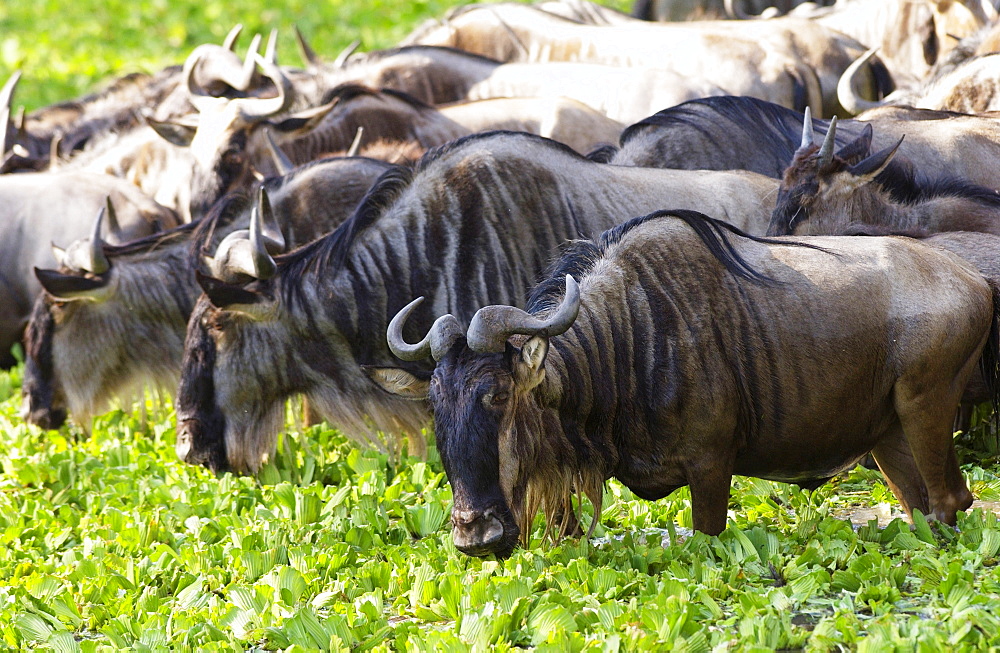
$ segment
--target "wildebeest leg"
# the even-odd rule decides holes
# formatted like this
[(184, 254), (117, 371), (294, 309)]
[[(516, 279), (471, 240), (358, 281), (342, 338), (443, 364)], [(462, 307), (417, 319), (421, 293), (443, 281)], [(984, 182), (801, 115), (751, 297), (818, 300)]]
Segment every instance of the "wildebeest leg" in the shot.
[(885, 477), (887, 483), (908, 515), (912, 515), (912, 509), (918, 509), (925, 514), (929, 512), (929, 504), (927, 490), (901, 426), (897, 423), (872, 451), (872, 455)]
[(907, 396), (907, 387), (897, 384), (896, 404), (901, 424), (918, 470), (926, 486), (930, 512), (939, 520), (951, 525), (955, 524), (956, 512), (967, 508), (973, 503), (973, 497), (961, 475), (955, 454), (952, 430), (954, 415), (954, 406), (958, 401), (958, 396), (953, 397), (954, 401), (943, 401), (939, 398), (931, 399), (937, 391), (939, 397), (948, 393), (939, 389), (933, 389), (919, 396)]
[(733, 462), (714, 459), (694, 466), (687, 471), (692, 501), (693, 528), (710, 535), (719, 535), (726, 527)]

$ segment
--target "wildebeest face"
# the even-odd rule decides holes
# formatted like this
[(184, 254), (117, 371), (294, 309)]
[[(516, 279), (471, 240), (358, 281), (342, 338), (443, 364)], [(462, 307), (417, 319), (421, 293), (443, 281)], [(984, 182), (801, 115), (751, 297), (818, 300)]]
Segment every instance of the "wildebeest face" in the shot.
[(22, 415), (23, 419), (44, 429), (58, 429), (64, 424), (67, 415), (65, 398), (55, 378), (52, 357), (52, 341), (56, 323), (55, 313), (62, 310), (62, 306), (58, 305), (43, 293), (36, 301), (25, 335), (25, 346), (26, 362), (22, 387)]
[(218, 282), (214, 285), (200, 278), (207, 291), (198, 301), (189, 321), (177, 403), (178, 432), (176, 445), (178, 456), (186, 462), (205, 465), (215, 470), (230, 470), (243, 473), (257, 471), (265, 455), (270, 451), (284, 415), (284, 399), (303, 390), (303, 378), (295, 372), (294, 352), (295, 330), (289, 331), (286, 318), (273, 294), (273, 284), (257, 281), (244, 288)]
[[(83, 271), (67, 273), (54, 270), (36, 269), (36, 276), (45, 290), (36, 300), (26, 333), (26, 368), (22, 387), (23, 405), (22, 412), (25, 420), (45, 429), (57, 429), (64, 423), (69, 409), (84, 423), (102, 407), (95, 399), (97, 389), (92, 381), (95, 377), (102, 377), (107, 364), (104, 348), (98, 345), (80, 347), (90, 339), (103, 337), (100, 312), (108, 298), (115, 294), (118, 286), (117, 269), (112, 268), (103, 273), (95, 274)], [(57, 368), (56, 361), (69, 361), (70, 365)], [(81, 338), (76, 335), (81, 330), (87, 335)], [(84, 374), (74, 374), (82, 369)]]
[[(429, 385), (429, 397), (434, 411), (436, 444), (453, 491), (452, 538), (458, 550), (470, 555), (507, 557), (512, 553), (522, 532), (528, 530), (536, 510), (529, 507), (529, 484), (538, 453), (537, 446), (542, 428), (542, 412), (532, 392), (544, 378), (544, 359), (548, 344), (544, 338), (533, 338), (521, 349), (509, 344), (502, 354), (477, 354), (462, 343), (453, 347), (437, 366)], [(412, 398), (418, 397), (414, 389), (421, 386), (420, 380), (404, 370), (380, 368), (381, 372), (369, 369), (369, 375), (387, 390)]]

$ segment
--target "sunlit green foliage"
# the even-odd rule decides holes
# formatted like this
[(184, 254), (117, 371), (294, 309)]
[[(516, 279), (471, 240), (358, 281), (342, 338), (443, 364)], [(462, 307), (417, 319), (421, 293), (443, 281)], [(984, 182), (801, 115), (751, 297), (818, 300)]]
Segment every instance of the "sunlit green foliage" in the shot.
[[(289, 650), (506, 650), (531, 646), (540, 651), (854, 649), (870, 651), (976, 649), (1000, 646), (1000, 523), (995, 515), (978, 510), (961, 516), (957, 531), (918, 519), (913, 529), (899, 518), (880, 530), (873, 522), (857, 530), (839, 516), (855, 507), (893, 501), (877, 472), (860, 469), (810, 494), (787, 485), (740, 478), (734, 483), (730, 526), (719, 538), (690, 533), (690, 500), (684, 489), (659, 502), (642, 501), (612, 482), (594, 541), (542, 542), (543, 525), (539, 519), (531, 547), (502, 562), (466, 558), (453, 548), (446, 523), (451, 493), (439, 462), (407, 459), (392, 465), (382, 454), (356, 449), (328, 426), (288, 431), (274, 460), (257, 479), (214, 474), (176, 461), (171, 409), (148, 400), (144, 411), (114, 412), (94, 421), (90, 437), (74, 426), (49, 434), (24, 425), (18, 416), (18, 370), (0, 378), (0, 647), (42, 650), (243, 650), (254, 647)], [(987, 500), (1000, 495), (1000, 482), (992, 470), (968, 468), (974, 492)]]

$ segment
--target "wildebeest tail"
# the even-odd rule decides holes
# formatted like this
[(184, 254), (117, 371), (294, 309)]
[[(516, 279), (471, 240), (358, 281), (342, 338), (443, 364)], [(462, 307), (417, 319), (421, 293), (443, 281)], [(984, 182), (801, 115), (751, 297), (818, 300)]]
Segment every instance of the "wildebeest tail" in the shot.
[(1000, 284), (992, 280), (987, 280), (991, 288), (993, 303), (992, 319), (989, 334), (980, 359), (980, 366), (982, 375), (989, 394), (994, 413), (993, 430), (996, 434), (1000, 420)]

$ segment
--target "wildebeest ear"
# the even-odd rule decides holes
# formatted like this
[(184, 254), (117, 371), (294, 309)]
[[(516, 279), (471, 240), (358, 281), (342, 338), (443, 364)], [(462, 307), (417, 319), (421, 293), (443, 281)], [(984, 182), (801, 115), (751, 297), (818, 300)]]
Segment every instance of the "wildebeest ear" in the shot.
[(64, 274), (54, 270), (35, 268), (34, 272), (36, 277), (47, 292), (58, 300), (98, 299), (105, 296), (109, 292), (108, 279), (107, 275), (89, 276), (88, 277)]
[(160, 121), (147, 116), (146, 121), (157, 134), (172, 144), (182, 147), (189, 147), (197, 129), (197, 124), (178, 121)]
[(902, 136), (897, 143), (871, 155), (862, 161), (848, 168), (848, 171), (855, 177), (865, 181), (873, 179), (884, 170), (896, 153), (903, 140)]
[(384, 390), (392, 394), (413, 400), (422, 400), (428, 398), (430, 379), (421, 379), (414, 374), (401, 368), (391, 367), (382, 367), (362, 365), (362, 369), (371, 380)]
[(278, 122), (273, 125), (276, 130), (283, 132), (294, 132), (311, 131), (325, 118), (339, 101), (338, 98), (321, 106), (308, 109), (298, 112)]
[(549, 348), (548, 337), (537, 335), (529, 339), (522, 347), (513, 362), (513, 371), (516, 382), (525, 390), (535, 387), (543, 380), (545, 375), (544, 364)]
[(196, 270), (195, 275), (197, 281), (213, 306), (221, 309), (243, 313), (255, 318), (263, 315), (272, 302), (261, 293), (248, 290), (242, 287), (221, 281)]

